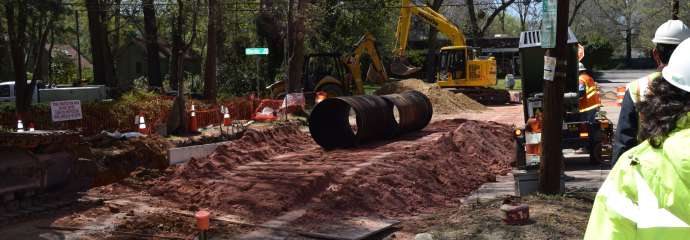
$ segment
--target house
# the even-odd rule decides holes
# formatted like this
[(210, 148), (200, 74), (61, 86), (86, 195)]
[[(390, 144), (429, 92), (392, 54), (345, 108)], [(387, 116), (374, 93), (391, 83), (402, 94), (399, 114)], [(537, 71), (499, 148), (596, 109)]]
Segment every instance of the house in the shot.
[[(78, 55), (81, 61), (82, 71), (90, 71), (93, 67), (90, 61), (83, 55), (78, 54), (76, 48), (68, 44), (53, 44), (52, 52), (52, 56), (56, 56), (56, 54), (60, 53), (74, 63), (74, 66), (78, 66), (79, 62)], [(2, 76), (0, 82), (5, 81), (14, 81), (15, 79), (13, 65), (12, 67), (9, 45), (6, 41), (0, 41), (0, 76)], [(42, 80), (49, 80), (49, 74), (50, 68), (49, 59), (51, 55), (46, 53), (50, 48), (50, 44), (46, 44), (44, 47), (45, 52), (39, 62), (42, 69), (43, 75), (37, 79)], [(33, 72), (34, 70), (32, 66), (33, 59), (28, 59), (29, 64), (26, 71)]]
[[(118, 51), (113, 55), (116, 62), (116, 72), (118, 80), (121, 84), (125, 82), (130, 83), (135, 79), (147, 76), (148, 70), (147, 51), (145, 39), (140, 38), (133, 38), (120, 47)], [(160, 67), (161, 73), (164, 78), (170, 71), (171, 52), (172, 46), (166, 42), (159, 40), (159, 49)], [(184, 55), (184, 71), (193, 74), (200, 74), (202, 59), (198, 53), (192, 52)]]
[(520, 75), (520, 69), (519, 62), (520, 64), (519, 43), (519, 38), (515, 37), (507, 37), (503, 35), (499, 35), (492, 38), (469, 39), (467, 40), (469, 46), (481, 48), (482, 55), (487, 56), (492, 56), (495, 58), (497, 66), (497, 75), (500, 79), (507, 74)]

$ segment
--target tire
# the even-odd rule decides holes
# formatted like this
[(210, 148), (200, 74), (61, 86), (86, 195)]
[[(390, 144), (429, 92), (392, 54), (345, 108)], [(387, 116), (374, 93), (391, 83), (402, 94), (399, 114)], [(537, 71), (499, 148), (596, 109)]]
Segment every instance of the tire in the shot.
[(601, 141), (599, 141), (591, 145), (593, 146), (589, 149), (589, 154), (590, 164), (599, 164), (603, 163), (602, 160), (602, 145)]
[(330, 83), (329, 84), (325, 84), (319, 87), (316, 91), (322, 91), (327, 93), (327, 97), (336, 97), (343, 96), (345, 95), (344, 91), (339, 85)]

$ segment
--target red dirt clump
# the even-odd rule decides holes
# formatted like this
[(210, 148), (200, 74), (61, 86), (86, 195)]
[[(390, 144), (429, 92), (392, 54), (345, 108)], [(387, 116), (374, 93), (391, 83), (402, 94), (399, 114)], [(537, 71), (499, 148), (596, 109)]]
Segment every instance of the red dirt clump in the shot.
[[(511, 170), (513, 144), (509, 127), (494, 123), (471, 121), (464, 121), (452, 131), (446, 132), (434, 140), (414, 145), (387, 157), (352, 176), (349, 181), (341, 184), (342, 188), (337, 191), (324, 192), (320, 197), (322, 204), (309, 214), (306, 219), (328, 218), (334, 215), (360, 216), (375, 213), (389, 217), (402, 216), (452, 204), (484, 183), (494, 181), (496, 174), (506, 174)], [(444, 126), (453, 125), (459, 121), (450, 121), (433, 124)]]

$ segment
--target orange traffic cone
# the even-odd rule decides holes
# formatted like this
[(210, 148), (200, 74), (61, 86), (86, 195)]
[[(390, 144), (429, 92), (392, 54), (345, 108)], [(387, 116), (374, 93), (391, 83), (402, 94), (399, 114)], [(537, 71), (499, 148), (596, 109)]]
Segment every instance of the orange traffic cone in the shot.
[(138, 129), (139, 133), (146, 134), (147, 134), (147, 127), (145, 121), (144, 114), (142, 113), (140, 113), (138, 117)]
[(17, 122), (17, 132), (24, 132), (24, 127), (23, 123), (21, 119), (18, 119)]
[(228, 126), (232, 123), (231, 122), (229, 111), (228, 108), (223, 106), (224, 107), (222, 107), (224, 111), (223, 112), (223, 126)]
[(195, 110), (195, 105), (192, 105), (191, 108), (190, 120), (189, 125), (189, 131), (192, 132), (197, 132), (198, 130), (198, 124), (196, 115)]
[(617, 87), (617, 106), (622, 106), (622, 103), (625, 95), (626, 87)]

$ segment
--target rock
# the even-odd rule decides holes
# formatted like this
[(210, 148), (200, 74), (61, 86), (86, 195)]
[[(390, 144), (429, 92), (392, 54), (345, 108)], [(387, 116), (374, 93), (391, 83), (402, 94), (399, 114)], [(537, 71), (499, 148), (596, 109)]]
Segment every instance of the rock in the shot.
[(428, 233), (419, 233), (421, 234), (416, 234), (414, 240), (432, 240), (434, 239), (432, 234)]

